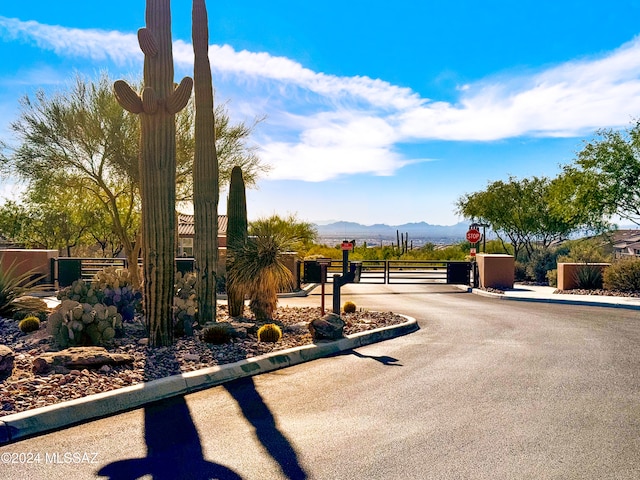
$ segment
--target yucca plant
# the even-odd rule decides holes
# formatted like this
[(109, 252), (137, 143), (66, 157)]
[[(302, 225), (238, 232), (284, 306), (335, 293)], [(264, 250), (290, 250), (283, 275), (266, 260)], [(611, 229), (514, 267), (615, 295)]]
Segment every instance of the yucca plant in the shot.
[(602, 269), (598, 266), (588, 264), (584, 264), (576, 270), (576, 283), (578, 288), (590, 290), (593, 289), (600, 289), (603, 285)]
[(5, 269), (0, 266), (0, 316), (9, 318), (13, 316), (17, 306), (13, 302), (20, 297), (39, 291), (44, 290), (44, 285), (37, 285), (44, 277), (44, 275), (37, 275), (35, 271), (30, 271), (20, 274), (16, 273), (17, 267), (15, 262)]
[(250, 308), (258, 322), (271, 319), (277, 307), (277, 292), (292, 288), (294, 283), (292, 274), (282, 261), (281, 255), (286, 249), (288, 242), (286, 237), (267, 228), (261, 228), (251, 232), (255, 235), (250, 237), (244, 247), (234, 252), (233, 264), (234, 268), (228, 272), (228, 281), (240, 286), (247, 294), (250, 300)]

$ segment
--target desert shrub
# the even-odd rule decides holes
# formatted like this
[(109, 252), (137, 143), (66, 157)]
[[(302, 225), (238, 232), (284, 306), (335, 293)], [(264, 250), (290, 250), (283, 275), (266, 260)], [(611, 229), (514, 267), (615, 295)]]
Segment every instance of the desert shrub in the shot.
[(603, 276), (603, 285), (605, 289), (626, 292), (640, 291), (640, 258), (629, 258), (620, 260), (615, 262), (605, 269)]
[(526, 264), (526, 276), (528, 279), (538, 283), (545, 283), (546, 281), (547, 272), (555, 268), (556, 266), (556, 253), (550, 250), (547, 249), (543, 250), (536, 250), (532, 252)]
[(346, 313), (352, 313), (356, 312), (356, 304), (350, 301), (348, 301), (344, 303), (343, 307), (343, 311)]
[(224, 322), (220, 322), (211, 325), (204, 328), (202, 332), (202, 340), (207, 343), (212, 344), (218, 345), (226, 343), (230, 341), (232, 336), (230, 328), (228, 324)]
[(282, 331), (278, 325), (271, 323), (262, 325), (257, 332), (258, 342), (266, 342), (275, 343), (279, 341), (282, 337)]
[(553, 269), (548, 271), (546, 276), (548, 284), (553, 287), (557, 287), (557, 269)]
[(13, 319), (19, 321), (29, 316), (36, 316), (41, 322), (45, 321), (49, 313), (49, 309), (45, 301), (37, 297), (23, 296), (13, 301), (12, 306), (14, 310)]
[(17, 274), (15, 264), (13, 264), (6, 269), (0, 267), (0, 316), (11, 318), (16, 310), (15, 300), (30, 293), (37, 291), (42, 291), (45, 287), (37, 283), (42, 280), (43, 276), (34, 276), (34, 272), (30, 271), (23, 274)]
[(515, 263), (515, 267), (514, 278), (516, 282), (519, 282), (527, 280), (527, 271), (526, 264), (522, 263), (523, 262), (516, 261)]
[(578, 289), (600, 289), (603, 285), (602, 271), (600, 267), (595, 265), (585, 264), (576, 269), (575, 277), (576, 284)]
[(40, 321), (37, 317), (33, 316), (28, 316), (19, 322), (18, 326), (20, 330), (24, 333), (28, 333), (39, 330), (40, 326)]

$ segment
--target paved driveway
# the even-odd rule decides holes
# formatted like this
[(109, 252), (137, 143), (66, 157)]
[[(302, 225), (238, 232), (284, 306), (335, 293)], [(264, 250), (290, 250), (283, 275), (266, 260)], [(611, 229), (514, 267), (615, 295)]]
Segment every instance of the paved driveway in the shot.
[[(250, 379), (246, 379), (164, 403), (1, 447), (0, 457), (4, 461), (9, 453), (39, 455), (39, 461), (30, 465), (0, 464), (0, 478), (142, 478), (222, 478), (265, 479), (300, 478), (329, 479), (542, 479), (640, 479), (640, 313), (618, 309), (499, 301), (465, 293), (448, 286), (384, 286), (350, 285), (343, 289), (343, 300), (352, 300), (360, 307), (404, 313), (417, 317), (422, 329), (410, 335)], [(320, 304), (318, 295), (306, 299), (283, 299), (282, 304)]]

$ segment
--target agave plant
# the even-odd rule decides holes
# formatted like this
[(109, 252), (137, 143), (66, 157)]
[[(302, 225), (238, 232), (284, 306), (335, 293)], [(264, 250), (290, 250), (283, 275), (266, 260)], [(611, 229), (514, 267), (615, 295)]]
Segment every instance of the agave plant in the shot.
[(45, 286), (37, 284), (45, 277), (32, 270), (20, 274), (16, 273), (17, 267), (15, 262), (5, 269), (0, 266), (0, 316), (5, 317), (11, 317), (16, 309), (15, 300), (21, 297), (35, 292), (44, 290)]
[(233, 253), (232, 268), (227, 272), (228, 280), (240, 286), (248, 294), (250, 301), (249, 306), (257, 321), (261, 322), (272, 318), (277, 306), (277, 292), (292, 288), (294, 283), (292, 274), (280, 258), (288, 245), (288, 238), (266, 228), (251, 232), (255, 235), (250, 237), (244, 247)]

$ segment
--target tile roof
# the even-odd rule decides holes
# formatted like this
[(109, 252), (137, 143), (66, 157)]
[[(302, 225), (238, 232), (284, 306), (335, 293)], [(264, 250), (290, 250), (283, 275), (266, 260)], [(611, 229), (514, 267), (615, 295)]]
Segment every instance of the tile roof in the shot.
[[(194, 227), (194, 215), (178, 213), (178, 236), (193, 236), (195, 232)], [(228, 221), (228, 217), (225, 215), (218, 215), (218, 236), (226, 236)]]

